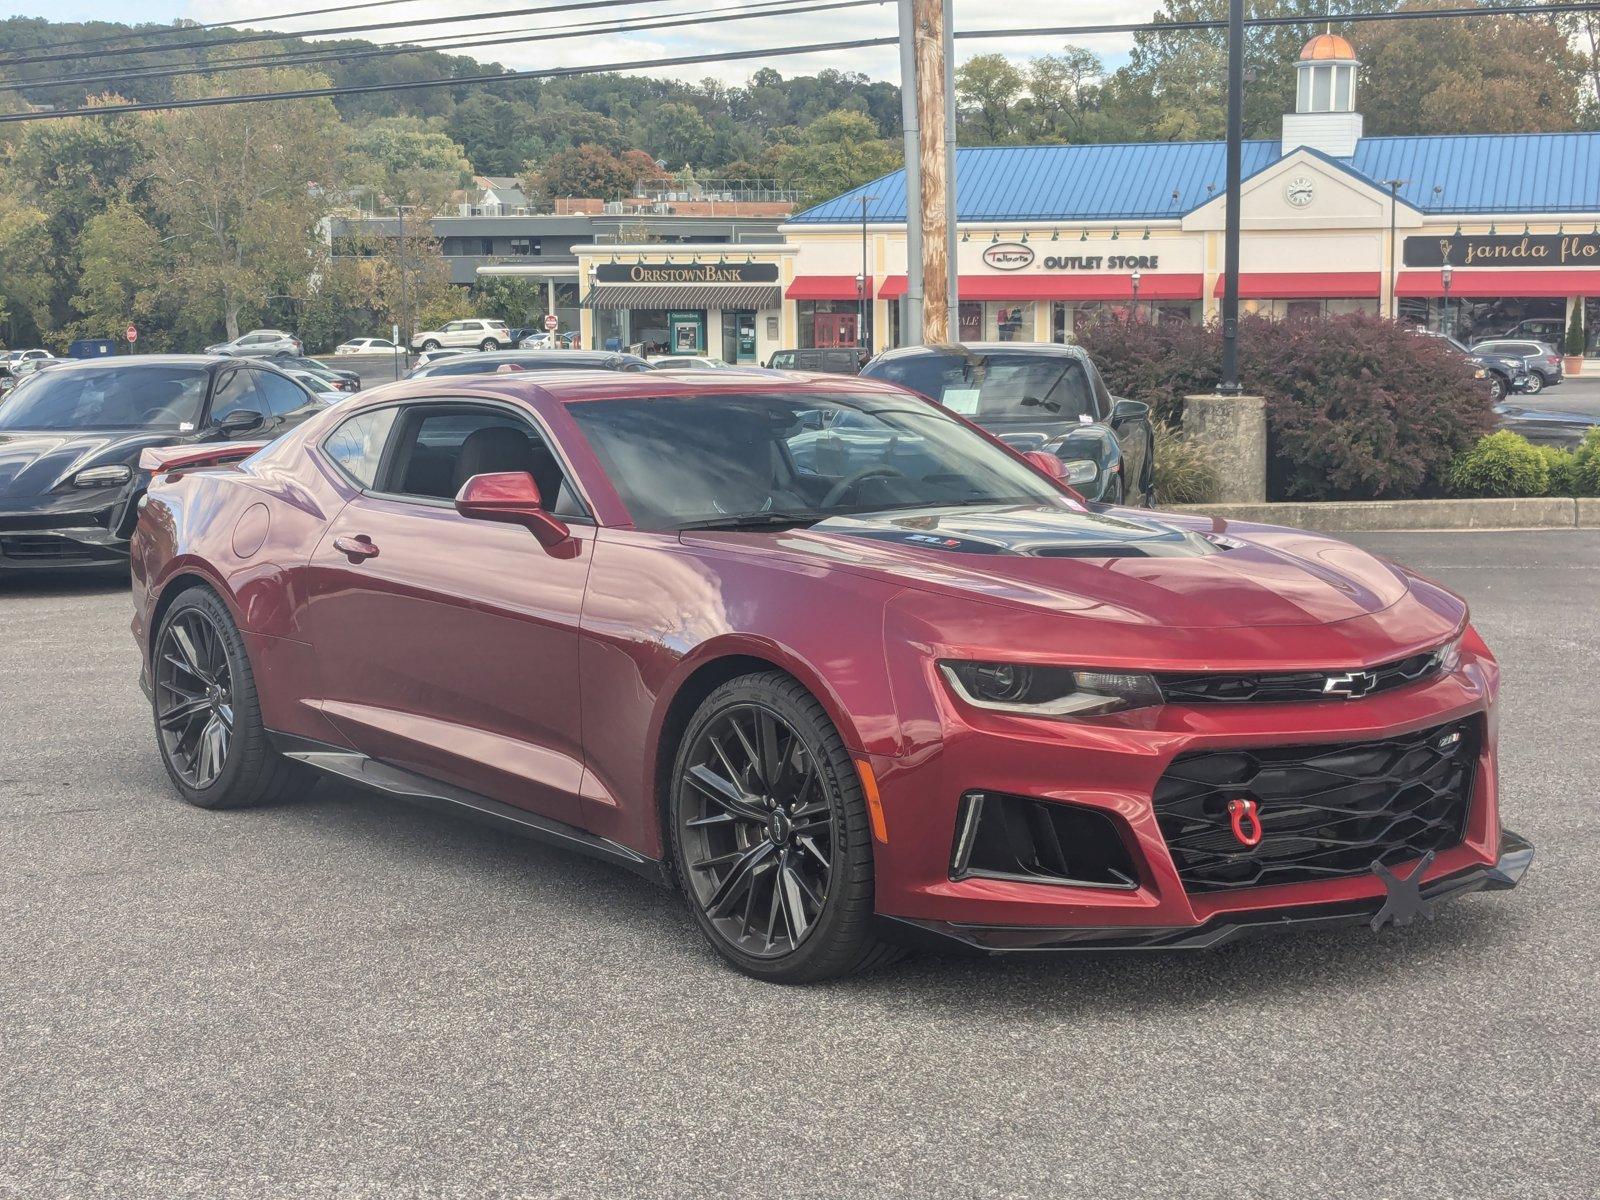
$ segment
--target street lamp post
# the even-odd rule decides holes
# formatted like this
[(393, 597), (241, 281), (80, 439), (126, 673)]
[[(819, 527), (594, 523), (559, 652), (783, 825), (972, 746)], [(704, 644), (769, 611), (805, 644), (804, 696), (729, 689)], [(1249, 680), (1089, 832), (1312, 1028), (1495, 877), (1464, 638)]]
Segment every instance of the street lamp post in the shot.
[(1452, 266), (1447, 262), (1441, 267), (1441, 280), (1443, 292), (1443, 312), (1441, 318), (1441, 331), (1448, 336), (1454, 334), (1450, 324), (1450, 304), (1449, 300), (1452, 277)]
[(867, 214), (868, 204), (877, 198), (875, 195), (864, 195), (858, 198), (861, 205), (861, 270), (857, 277), (858, 299), (858, 319), (857, 342), (859, 348), (867, 350), (867, 294), (870, 278), (868, 250), (868, 231)]
[(1391, 320), (1398, 318), (1398, 300), (1396, 294), (1396, 239), (1397, 235), (1396, 214), (1398, 189), (1410, 180), (1396, 178), (1383, 181), (1391, 190), (1389, 241), (1389, 316)]
[(1221, 309), (1222, 337), (1221, 379), (1216, 389), (1221, 396), (1238, 396), (1242, 391), (1238, 376), (1237, 348), (1241, 220), (1240, 211), (1242, 184), (1244, 9), (1243, 0), (1228, 0), (1227, 79), (1228, 90), (1225, 163), (1226, 167), (1223, 294)]
[(1141, 274), (1137, 268), (1131, 274), (1130, 279), (1132, 295), (1132, 314), (1135, 322), (1139, 317), (1139, 294), (1141, 279)]

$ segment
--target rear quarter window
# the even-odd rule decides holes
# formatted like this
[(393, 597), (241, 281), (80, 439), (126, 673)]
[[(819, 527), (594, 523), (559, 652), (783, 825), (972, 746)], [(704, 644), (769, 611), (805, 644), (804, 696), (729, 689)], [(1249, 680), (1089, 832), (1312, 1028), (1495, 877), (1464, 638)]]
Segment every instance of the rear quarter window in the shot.
[(323, 450), (362, 488), (374, 487), (381, 461), (398, 409), (389, 407), (359, 414), (341, 423), (322, 441)]

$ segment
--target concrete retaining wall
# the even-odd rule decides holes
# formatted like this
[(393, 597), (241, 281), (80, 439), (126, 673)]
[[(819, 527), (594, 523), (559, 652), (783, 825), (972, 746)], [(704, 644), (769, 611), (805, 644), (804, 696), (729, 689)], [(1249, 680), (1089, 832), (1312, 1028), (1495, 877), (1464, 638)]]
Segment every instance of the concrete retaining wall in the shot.
[(1359, 532), (1600, 528), (1600, 498), (1511, 498), (1344, 502), (1174, 505), (1172, 511), (1229, 518), (1235, 520), (1288, 526), (1330, 533)]

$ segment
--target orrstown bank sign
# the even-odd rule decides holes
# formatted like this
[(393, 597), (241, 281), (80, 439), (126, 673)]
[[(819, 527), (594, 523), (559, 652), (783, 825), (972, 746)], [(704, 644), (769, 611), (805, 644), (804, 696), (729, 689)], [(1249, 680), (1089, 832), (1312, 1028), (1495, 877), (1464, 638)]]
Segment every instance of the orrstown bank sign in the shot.
[(1513, 267), (1600, 266), (1600, 234), (1572, 234), (1412, 236), (1404, 238), (1403, 248), (1404, 264), (1409, 267)]
[(1017, 271), (1038, 264), (1044, 271), (1159, 271), (1159, 255), (1066, 255), (1050, 254), (1039, 258), (1031, 246), (1021, 243), (998, 243), (986, 247), (981, 256), (984, 265), (996, 270)]
[(778, 266), (774, 263), (654, 264), (650, 263), (611, 264), (596, 265), (594, 277), (596, 283), (666, 284), (671, 283), (708, 284), (752, 283), (775, 283), (778, 279)]

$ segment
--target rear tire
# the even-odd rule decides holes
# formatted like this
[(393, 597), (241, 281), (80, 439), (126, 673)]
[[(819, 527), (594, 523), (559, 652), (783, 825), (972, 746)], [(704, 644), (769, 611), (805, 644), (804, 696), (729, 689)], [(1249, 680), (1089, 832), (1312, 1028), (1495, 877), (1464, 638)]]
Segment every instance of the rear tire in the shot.
[(871, 969), (900, 956), (899, 948), (879, 941), (875, 931), (872, 833), (860, 779), (844, 742), (817, 700), (790, 675), (774, 671), (731, 680), (709, 695), (688, 723), (675, 758), (668, 799), (671, 865), (703, 935), (722, 959), (746, 974), (771, 982), (808, 983)]
[(487, 352), (498, 350), (501, 344), (494, 338), (485, 338), (479, 347), (480, 351)]
[(1536, 372), (1530, 372), (1524, 394), (1538, 394), (1543, 390), (1546, 384), (1543, 376)]
[(243, 640), (226, 606), (208, 587), (194, 586), (180, 594), (165, 613), (155, 639), (152, 669), (152, 707), (159, 751), (173, 785), (187, 802), (201, 808), (234, 808), (277, 802), (310, 786), (306, 769), (272, 750), (261, 718), (259, 698)]

